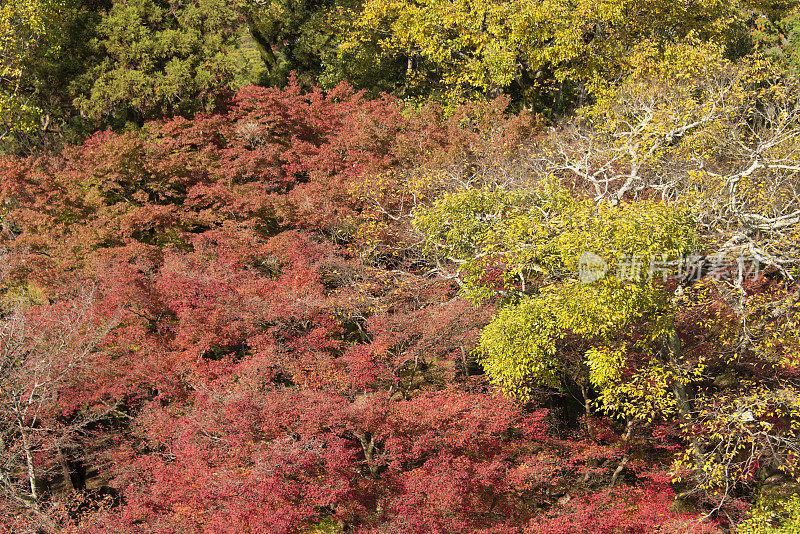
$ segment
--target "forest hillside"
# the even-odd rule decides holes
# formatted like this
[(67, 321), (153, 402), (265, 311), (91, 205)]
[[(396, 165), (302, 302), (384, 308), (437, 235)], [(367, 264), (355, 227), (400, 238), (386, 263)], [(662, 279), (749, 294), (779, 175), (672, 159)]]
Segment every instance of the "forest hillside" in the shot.
[(800, 7), (788, 0), (6, 0), (0, 4), (0, 534), (491, 534), (786, 534), (800, 532)]

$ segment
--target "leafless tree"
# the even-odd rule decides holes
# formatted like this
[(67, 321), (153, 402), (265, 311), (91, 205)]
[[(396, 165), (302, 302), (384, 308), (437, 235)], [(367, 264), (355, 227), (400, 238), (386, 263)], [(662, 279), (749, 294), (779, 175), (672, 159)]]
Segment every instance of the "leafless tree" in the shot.
[(89, 374), (100, 344), (114, 322), (101, 319), (96, 312), (95, 297), (92, 290), (84, 288), (78, 297), (68, 302), (51, 305), (36, 305), (22, 299), (14, 304), (9, 314), (0, 320), (0, 452), (0, 506), (18, 531), (55, 530), (55, 503), (43, 495), (43, 481), (62, 467), (64, 450), (74, 438), (92, 424), (106, 417), (113, 407), (99, 410), (88, 410), (65, 417), (59, 411), (59, 397), (65, 389), (74, 385)]

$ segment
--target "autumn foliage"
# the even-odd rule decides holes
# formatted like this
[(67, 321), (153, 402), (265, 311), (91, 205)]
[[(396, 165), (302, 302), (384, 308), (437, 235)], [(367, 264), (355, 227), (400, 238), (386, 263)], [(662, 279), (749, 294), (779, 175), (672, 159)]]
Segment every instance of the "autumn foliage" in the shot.
[[(417, 79), (406, 102), (340, 84), (324, 90), (306, 87), (292, 75), (284, 88), (225, 85), (203, 109), (95, 132), (84, 140), (51, 150), (3, 155), (0, 169), (0, 533), (151, 534), (330, 533), (709, 534), (757, 523), (770, 509), (757, 492), (775, 486), (791, 493), (800, 458), (797, 261), (796, 127), (800, 87), (754, 60), (742, 67), (691, 29), (679, 44), (643, 41), (605, 70), (591, 62), (593, 96), (579, 115), (554, 126), (545, 115), (509, 106), (543, 97), (523, 76), (538, 76), (550, 88), (562, 76), (559, 92), (587, 92), (563, 82), (583, 53), (613, 50), (613, 34), (639, 41), (610, 22), (624, 6), (591, 14), (601, 38), (588, 37), (562, 61), (525, 47), (526, 64), (504, 56), (526, 87), (518, 97), (472, 98), (479, 89), (488, 94), (514, 72), (467, 76), (489, 67), (466, 56), (451, 64), (426, 46), (408, 55), (439, 58), (425, 69), (453, 77)], [(748, 253), (763, 267), (737, 279), (737, 263), (710, 266), (717, 253)], [(595, 281), (582, 278), (580, 252), (603, 255), (605, 271)], [(648, 277), (632, 257), (663, 260), (664, 277)], [(704, 260), (691, 279), (678, 256)], [(482, 44), (468, 40), (463, 49), (486, 60)], [(738, 14), (718, 30), (733, 40)], [(418, 100), (450, 83), (445, 97)], [(495, 5), (488, 28), (504, 26)], [(640, 20), (640, 32), (666, 37)], [(543, 35), (551, 52), (564, 44)], [(716, 3), (700, 3), (717, 18)]]

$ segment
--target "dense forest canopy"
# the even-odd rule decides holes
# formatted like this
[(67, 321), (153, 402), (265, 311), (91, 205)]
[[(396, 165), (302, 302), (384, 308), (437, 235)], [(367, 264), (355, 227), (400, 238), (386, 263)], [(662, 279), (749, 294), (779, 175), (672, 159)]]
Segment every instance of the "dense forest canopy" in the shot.
[(0, 534), (517, 533), (521, 534), (792, 533), (800, 529), (800, 4), (790, 0), (4, 0), (0, 13)]

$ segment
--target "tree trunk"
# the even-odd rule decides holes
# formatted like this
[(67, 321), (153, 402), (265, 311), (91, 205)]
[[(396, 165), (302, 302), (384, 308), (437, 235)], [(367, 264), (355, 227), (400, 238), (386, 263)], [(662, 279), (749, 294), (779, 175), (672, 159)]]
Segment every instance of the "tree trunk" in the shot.
[(272, 45), (265, 35), (260, 31), (253, 15), (249, 10), (244, 10), (243, 14), (247, 23), (249, 32), (257, 48), (262, 59), (267, 66), (270, 74), (273, 74), (278, 61), (272, 49)]
[[(672, 391), (684, 425), (690, 426), (693, 420), (692, 413), (692, 405), (684, 383), (680, 378), (676, 378), (673, 384)], [(678, 368), (681, 355), (681, 342), (677, 330), (673, 327), (670, 332), (667, 342), (670, 363), (674, 370)], [(691, 432), (689, 440), (692, 446), (695, 458), (699, 465), (704, 465), (705, 457), (702, 447), (694, 434)]]
[(377, 466), (374, 461), (374, 449), (375, 447), (374, 436), (367, 432), (359, 431), (354, 433), (360, 442), (371, 474), (373, 478), (377, 476)]
[(618, 478), (629, 461), (629, 458), (626, 454), (623, 458), (621, 462), (616, 469), (612, 475), (611, 482), (610, 480), (609, 488), (613, 488), (617, 482)]
[(18, 425), (22, 438), (23, 449), (26, 460), (26, 468), (30, 491), (30, 496), (33, 502), (37, 504), (39, 499), (37, 488), (37, 484), (35, 468), (33, 456), (31, 448), (30, 438), (24, 426), (18, 421)]

